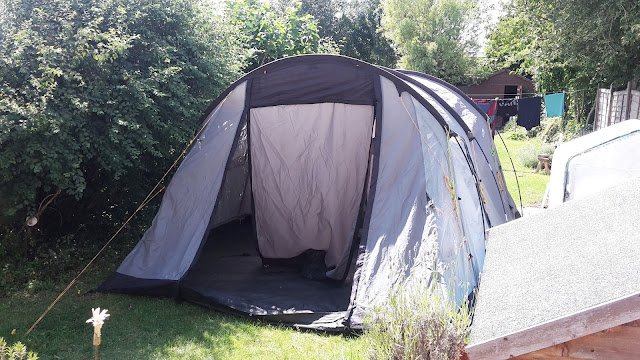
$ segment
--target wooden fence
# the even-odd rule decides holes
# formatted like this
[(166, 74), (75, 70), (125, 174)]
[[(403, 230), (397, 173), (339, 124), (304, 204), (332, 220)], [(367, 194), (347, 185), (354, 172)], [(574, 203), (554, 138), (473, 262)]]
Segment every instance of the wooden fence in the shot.
[(640, 91), (636, 90), (636, 84), (633, 82), (628, 82), (626, 90), (618, 91), (613, 91), (613, 85), (608, 89), (598, 89), (596, 98), (595, 113), (593, 128), (594, 131), (625, 120), (640, 118)]

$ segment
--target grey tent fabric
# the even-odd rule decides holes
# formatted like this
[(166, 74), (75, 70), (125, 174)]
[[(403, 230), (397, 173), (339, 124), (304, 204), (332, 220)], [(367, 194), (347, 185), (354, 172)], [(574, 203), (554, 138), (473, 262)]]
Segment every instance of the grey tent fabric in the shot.
[[(367, 238), (367, 258), (360, 270), (358, 287), (353, 307), (353, 321), (361, 321), (367, 311), (387, 300), (389, 290), (401, 284), (406, 287), (430, 278), (437, 258), (442, 264), (444, 290), (451, 292), (459, 303), (466, 299), (469, 291), (464, 280), (470, 275), (463, 275), (468, 267), (464, 258), (458, 250), (462, 241), (461, 231), (455, 215), (454, 206), (445, 182), (451, 174), (448, 164), (447, 143), (446, 134), (442, 128), (435, 127), (433, 115), (425, 110), (416, 112), (416, 107), (408, 93), (402, 93), (399, 98), (393, 83), (381, 78), (384, 106), (382, 118), (380, 169), (376, 186), (376, 196)], [(398, 163), (397, 158), (406, 159)]]
[(210, 216), (218, 194), (227, 160), (244, 106), (245, 91), (246, 83), (237, 86), (221, 104), (208, 116), (208, 125), (171, 180), (159, 210), (150, 228), (120, 266), (118, 272), (128, 276), (155, 279), (177, 280), (181, 278), (192, 263), (208, 225)]
[(249, 161), (248, 131), (246, 121), (240, 130), (232, 157), (231, 157), (227, 166), (226, 175), (220, 189), (217, 201), (218, 205), (213, 218), (209, 225), (208, 230), (215, 228), (241, 216), (252, 213), (251, 204), (251, 186)]
[[(412, 87), (430, 103), (446, 121), (452, 131), (457, 135), (450, 138), (448, 146), (452, 154), (451, 158), (453, 163), (454, 173), (453, 179), (456, 183), (456, 194), (460, 199), (459, 214), (463, 219), (463, 232), (466, 240), (465, 245), (472, 256), (468, 263), (469, 269), (477, 275), (484, 263), (484, 251), (485, 245), (484, 220), (476, 214), (484, 212), (481, 204), (482, 198), (478, 196), (476, 181), (472, 181), (476, 175), (475, 170), (479, 168), (477, 161), (484, 161), (484, 159), (474, 159), (469, 150), (473, 148), (473, 144), (467, 136), (467, 132), (455, 119), (454, 112), (447, 102), (438, 99), (419, 86), (412, 83)], [(483, 123), (472, 122), (477, 127)], [(471, 282), (471, 286), (477, 286), (476, 282)], [(469, 168), (469, 161), (473, 166)], [(459, 98), (455, 97), (457, 103)]]
[(343, 256), (352, 237), (362, 193), (368, 158), (373, 120), (373, 107), (364, 105), (353, 105), (329, 103), (256, 108), (251, 110), (251, 143), (256, 226), (259, 248), (262, 255), (268, 258), (292, 258), (309, 249), (327, 251), (325, 262), (328, 267), (335, 267)]
[(441, 80), (407, 71), (409, 76), (435, 92), (441, 98), (449, 105), (452, 110), (458, 114), (471, 130), (475, 139), (471, 146), (470, 151), (477, 165), (484, 162), (487, 166), (477, 166), (478, 174), (481, 179), (482, 191), (487, 199), (487, 205), (486, 210), (490, 218), (491, 226), (496, 226), (514, 219), (517, 210), (513, 201), (506, 188), (502, 174), (502, 169), (494, 147), (490, 129), (485, 115), (464, 95), (456, 89)]
[[(468, 100), (447, 84), (423, 74), (390, 70), (345, 57), (326, 55), (306, 55), (279, 60), (251, 72), (230, 86), (209, 108), (202, 119), (203, 131), (172, 178), (152, 225), (116, 272), (97, 289), (103, 291), (175, 297), (218, 310), (306, 328), (339, 331), (363, 328), (366, 313), (377, 305), (383, 305), (399, 286), (421, 286), (432, 281), (458, 305), (471, 296), (482, 272), (486, 229), (514, 218), (512, 200), (501, 181), (502, 172), (486, 121)], [(323, 271), (318, 278), (313, 269)]]

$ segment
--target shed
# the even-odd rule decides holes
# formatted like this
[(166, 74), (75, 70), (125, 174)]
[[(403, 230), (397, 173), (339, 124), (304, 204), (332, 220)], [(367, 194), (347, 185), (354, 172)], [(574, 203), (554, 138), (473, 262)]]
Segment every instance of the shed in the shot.
[(532, 80), (520, 75), (513, 74), (507, 69), (503, 69), (491, 75), (477, 84), (466, 86), (461, 86), (458, 88), (473, 99), (478, 99), (513, 98), (517, 96), (521, 96), (526, 93), (532, 93), (535, 89), (535, 85)]
[[(521, 75), (513, 74), (507, 69), (503, 69), (491, 75), (477, 84), (466, 86), (460, 86), (459, 89), (473, 99), (506, 99), (520, 97), (527, 93), (531, 93), (535, 91), (535, 85), (533, 81)], [(506, 123), (502, 116), (496, 114), (495, 123), (496, 127), (501, 128)]]
[[(487, 359), (637, 359), (640, 352), (640, 280), (640, 247), (638, 243), (640, 225), (636, 217), (640, 210), (640, 179), (636, 178), (588, 197), (567, 202), (557, 207), (494, 228), (489, 230), (487, 251), (469, 344), (465, 350), (470, 360)], [(594, 221), (595, 212), (599, 217)]]

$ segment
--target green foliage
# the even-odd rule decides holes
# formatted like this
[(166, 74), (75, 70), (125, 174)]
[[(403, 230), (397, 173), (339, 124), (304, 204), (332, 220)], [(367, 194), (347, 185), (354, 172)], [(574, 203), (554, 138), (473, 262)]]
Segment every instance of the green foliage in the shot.
[(27, 350), (26, 346), (20, 342), (15, 342), (12, 346), (8, 346), (6, 340), (2, 337), (0, 337), (0, 360), (20, 360), (24, 359), (29, 360), (37, 360), (38, 358), (36, 353)]
[[(36, 251), (56, 251), (56, 243), (70, 234), (92, 241), (105, 241), (104, 237), (137, 206), (191, 138), (202, 111), (239, 73), (239, 49), (230, 30), (208, 7), (190, 0), (7, 0), (0, 11), (0, 204), (0, 251), (25, 253), (24, 261), (37, 256)], [(35, 228), (24, 228), (24, 219), (40, 208), (42, 199), (58, 190), (62, 192), (42, 214)], [(0, 264), (3, 268), (10, 265), (2, 257)]]
[(319, 37), (317, 24), (313, 16), (301, 13), (301, 3), (295, 3), (291, 6), (284, 7), (283, 12), (278, 12), (267, 2), (256, 0), (227, 1), (228, 10), (227, 11), (232, 24), (238, 29), (241, 42), (245, 48), (244, 63), (244, 71), (248, 72), (271, 61), (288, 56), (321, 52), (330, 53), (336, 52), (336, 46), (328, 39)]
[(570, 90), (566, 103), (573, 111), (561, 126), (561, 130), (569, 134), (583, 124), (593, 102), (598, 84), (624, 85), (629, 81), (640, 81), (640, 26), (637, 16), (640, 12), (640, 2), (633, 0), (616, 0), (607, 2), (591, 0), (574, 0), (564, 1), (544, 0), (538, 1), (512, 0), (507, 12), (490, 35), (486, 53), (489, 63), (496, 68), (507, 68), (524, 75), (531, 75), (542, 93)]
[(302, 0), (302, 13), (310, 14), (317, 20), (320, 37), (331, 38), (339, 47), (339, 54), (362, 60), (370, 63), (388, 67), (395, 67), (397, 60), (396, 52), (389, 41), (380, 30), (382, 13), (380, 6), (380, 0), (354, 0), (350, 1), (340, 0)]
[(439, 77), (454, 84), (469, 83), (468, 75), (476, 64), (473, 55), (477, 49), (477, 45), (472, 34), (476, 31), (479, 23), (477, 14), (478, 8), (476, 0), (383, 0), (381, 4), (383, 9), (382, 26), (386, 36), (391, 39), (401, 55), (399, 67), (424, 72)]
[(533, 45), (538, 39), (530, 31), (531, 25), (528, 18), (524, 17), (521, 13), (517, 13), (513, 7), (509, 7), (506, 15), (499, 22), (494, 29), (488, 36), (487, 46), (485, 51), (488, 65), (495, 70), (508, 69), (522, 75), (533, 75), (535, 68), (535, 62), (541, 60), (532, 55)]
[[(347, 8), (351, 8), (354, 2), (343, 0), (300, 0), (301, 8), (301, 13), (311, 15), (317, 22), (320, 36), (323, 37), (334, 38), (334, 36), (338, 31), (338, 27), (341, 21), (340, 12)], [(290, 2), (285, 0), (281, 0), (282, 5)]]
[(536, 169), (539, 161), (537, 155), (544, 154), (550, 155), (551, 160), (556, 147), (550, 144), (545, 144), (543, 143), (523, 148), (524, 149), (519, 150), (517, 155), (524, 167), (531, 169)]
[(362, 0), (348, 2), (344, 7), (338, 22), (336, 32), (333, 39), (341, 45), (341, 54), (347, 56), (355, 58), (374, 64), (394, 68), (398, 60), (397, 54), (390, 41), (380, 30), (382, 18), (382, 11), (379, 0)]
[(465, 303), (460, 309), (454, 304), (434, 286), (420, 288), (400, 289), (391, 295), (387, 303), (383, 306), (376, 307), (368, 317), (367, 322), (369, 327), (364, 336), (369, 346), (369, 358), (373, 360), (402, 359), (420, 359), (431, 360), (458, 359), (464, 346), (471, 322), (471, 315)]
[(508, 133), (507, 137), (512, 140), (524, 140), (526, 139), (526, 135), (520, 132), (512, 132)]

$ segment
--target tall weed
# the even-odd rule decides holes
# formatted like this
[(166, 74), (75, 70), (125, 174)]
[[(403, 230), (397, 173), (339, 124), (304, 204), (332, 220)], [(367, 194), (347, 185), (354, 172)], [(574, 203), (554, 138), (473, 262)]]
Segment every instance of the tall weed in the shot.
[(20, 342), (15, 343), (10, 347), (4, 339), (5, 338), (0, 337), (0, 360), (37, 360), (38, 358), (36, 353), (27, 350), (26, 346)]
[(458, 359), (465, 344), (472, 317), (471, 312), (466, 303), (460, 308), (443, 293), (438, 285), (430, 285), (423, 287), (400, 288), (391, 295), (387, 303), (382, 306), (375, 307), (366, 320), (368, 329), (365, 335), (369, 350), (369, 359), (374, 360), (401, 360), (408, 359), (439, 360)]
[(555, 150), (555, 146), (548, 144), (542, 144), (540, 145), (536, 145), (524, 148), (518, 152), (518, 156), (522, 162), (523, 165), (527, 168), (535, 169), (538, 164), (538, 154), (545, 154), (550, 155), (551, 160)]

